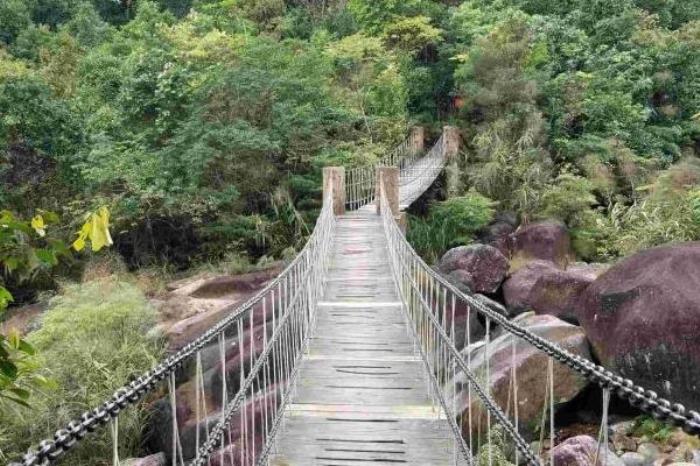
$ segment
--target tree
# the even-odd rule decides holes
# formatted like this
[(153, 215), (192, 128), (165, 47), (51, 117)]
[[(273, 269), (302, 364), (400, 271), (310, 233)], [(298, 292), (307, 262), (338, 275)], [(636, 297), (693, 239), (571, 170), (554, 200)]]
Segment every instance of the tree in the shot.
[(442, 39), (441, 34), (441, 30), (431, 25), (431, 19), (424, 16), (417, 16), (409, 18), (403, 18), (389, 24), (384, 29), (384, 41), (390, 48), (394, 47), (414, 55), (424, 50), (428, 47), (437, 45)]
[(7, 44), (12, 44), (18, 35), (30, 25), (31, 21), (30, 11), (28, 3), (23, 0), (4, 0), (0, 5), (0, 42)]

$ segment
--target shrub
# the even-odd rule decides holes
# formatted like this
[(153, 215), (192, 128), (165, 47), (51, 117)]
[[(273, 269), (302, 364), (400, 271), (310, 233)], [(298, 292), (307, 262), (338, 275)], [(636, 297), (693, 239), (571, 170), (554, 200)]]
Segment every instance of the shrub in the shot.
[(487, 198), (475, 192), (469, 192), (464, 196), (456, 197), (440, 203), (432, 207), (428, 219), (421, 219), (414, 217), (410, 220), (408, 230), (408, 239), (417, 251), (428, 261), (434, 261), (448, 249), (452, 247), (470, 242), (476, 232), (485, 226), (492, 219), (494, 212), (494, 202)]
[[(0, 451), (5, 457), (14, 458), (36, 442), (47, 437), (86, 410), (98, 405), (132, 377), (141, 373), (155, 364), (163, 352), (163, 342), (148, 331), (155, 325), (155, 312), (135, 286), (110, 278), (67, 287), (61, 295), (51, 301), (50, 308), (43, 318), (42, 327), (28, 336), (28, 340), (37, 350), (41, 373), (53, 380), (54, 386), (32, 397), (30, 409), (14, 406), (0, 405)], [(107, 464), (111, 458), (111, 438), (105, 430), (88, 437), (72, 451), (69, 463), (73, 465), (96, 465)], [(132, 407), (122, 413), (119, 422), (121, 455), (132, 455), (138, 451), (140, 436), (145, 414), (138, 408)]]

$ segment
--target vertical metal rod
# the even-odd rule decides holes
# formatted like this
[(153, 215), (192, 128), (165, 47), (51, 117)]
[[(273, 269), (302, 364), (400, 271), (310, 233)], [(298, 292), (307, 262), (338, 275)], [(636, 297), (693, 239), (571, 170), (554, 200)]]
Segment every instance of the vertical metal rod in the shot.
[[(491, 327), (491, 322), (490, 318), (486, 318), (486, 332), (485, 339), (486, 337), (485, 358), (485, 373), (486, 371), (485, 389), (487, 396), (491, 396), (490, 366), (490, 347), (491, 337), (490, 333)], [(487, 408), (487, 435), (488, 457), (488, 464), (491, 466), (493, 461), (491, 426), (491, 411)]]
[(553, 361), (552, 357), (548, 357), (548, 370), (549, 392), (549, 405), (550, 427), (550, 466), (554, 466), (554, 457), (551, 452), (555, 445), (555, 433), (554, 392)]

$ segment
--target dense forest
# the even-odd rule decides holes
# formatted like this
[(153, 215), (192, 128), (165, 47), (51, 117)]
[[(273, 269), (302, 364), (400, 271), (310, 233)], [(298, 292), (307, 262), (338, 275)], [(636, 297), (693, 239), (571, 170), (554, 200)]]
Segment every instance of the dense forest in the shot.
[[(578, 259), (605, 263), (666, 242), (700, 240), (700, 0), (184, 0), (0, 0), (0, 312), (16, 313), (20, 306), (43, 302), (50, 309), (40, 326), (25, 336), (5, 328), (0, 342), (0, 461), (14, 456), (83, 409), (93, 405), (132, 374), (150, 367), (164, 351), (162, 339), (149, 330), (157, 319), (147, 301), (168, 278), (209, 268), (235, 274), (294, 256), (312, 229), (321, 204), (321, 168), (332, 164), (350, 167), (373, 163), (404, 139), (410, 126), (422, 125), (435, 140), (446, 123), (458, 127), (462, 138), (462, 152), (438, 191), (411, 212), (409, 239), (428, 262), (435, 262), (448, 248), (470, 242), (497, 214), (508, 213), (523, 223), (554, 218), (568, 227)], [(124, 427), (139, 432), (138, 412)], [(118, 325), (120, 334), (104, 340)], [(32, 422), (23, 414), (32, 408)]]

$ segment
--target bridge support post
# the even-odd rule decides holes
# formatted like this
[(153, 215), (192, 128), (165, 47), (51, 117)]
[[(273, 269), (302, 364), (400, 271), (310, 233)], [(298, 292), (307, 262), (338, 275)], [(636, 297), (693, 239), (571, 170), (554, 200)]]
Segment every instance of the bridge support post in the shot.
[(446, 162), (447, 188), (448, 196), (454, 196), (458, 195), (461, 187), (459, 172), (459, 165), (458, 156), (460, 149), (460, 139), (459, 128), (452, 126), (443, 126), (443, 144), (442, 149)]
[(335, 215), (341, 215), (345, 214), (345, 167), (323, 167), (323, 192), (324, 200), (330, 190), (332, 189), (333, 209)]
[(410, 153), (414, 155), (423, 153), (425, 149), (425, 128), (420, 126), (415, 126), (411, 128), (410, 133), (409, 141), (410, 145)]
[(399, 197), (399, 181), (400, 171), (398, 167), (378, 167), (377, 171), (376, 192), (376, 202), (377, 214), (381, 214), (380, 197), (380, 183), (383, 183), (384, 191), (388, 201), (392, 213), (395, 217), (400, 214)]
[(406, 212), (400, 212), (398, 216), (396, 217), (395, 217), (400, 230), (403, 234), (405, 236), (407, 232), (408, 224), (408, 217)]

